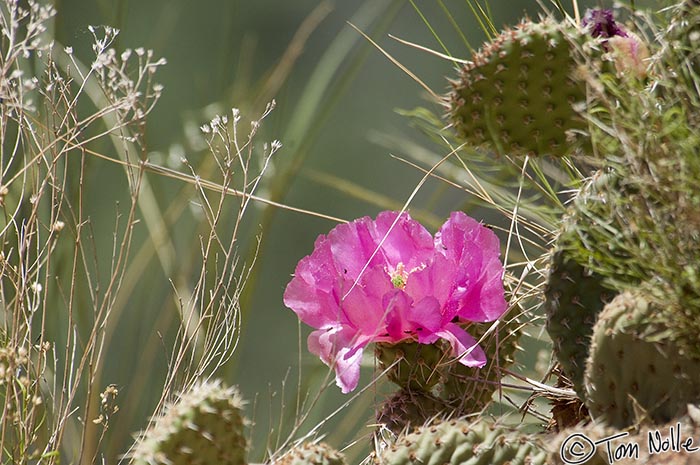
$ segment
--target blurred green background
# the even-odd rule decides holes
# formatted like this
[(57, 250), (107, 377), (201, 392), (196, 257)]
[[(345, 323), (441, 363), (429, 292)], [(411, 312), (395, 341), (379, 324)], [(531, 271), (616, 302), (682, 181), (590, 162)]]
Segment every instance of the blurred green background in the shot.
[[(278, 107), (265, 122), (258, 143), (279, 138), (284, 146), (275, 157), (271, 177), (258, 195), (270, 196), (286, 204), (349, 219), (400, 206), (408, 197), (423, 174), (389, 155), (406, 156), (394, 141), (430, 147), (430, 142), (395, 110), (425, 106), (440, 115), (441, 111), (422, 88), (346, 24), (350, 20), (439, 94), (447, 90), (447, 78), (455, 74), (454, 63), (391, 40), (388, 34), (464, 59), (487, 38), (466, 0), (418, 1), (328, 1), (328, 13), (312, 30), (287, 74), (276, 67), (300, 27), (319, 5), (319, 1), (131, 0), (58, 0), (54, 36), (59, 43), (73, 46), (77, 56), (87, 61), (91, 55), (88, 25), (109, 25), (121, 29), (116, 49), (145, 47), (169, 62), (156, 76), (165, 87), (163, 97), (149, 117), (146, 134), (148, 156), (152, 162), (176, 165), (180, 157), (202, 160), (208, 152), (192, 145), (191, 133), (217, 113), (227, 114), (235, 106), (247, 117), (259, 116), (270, 97), (275, 99)], [(334, 226), (333, 222), (283, 210), (272, 211), (259, 205), (249, 212), (239, 246), (246, 259), (259, 233), (264, 237), (254, 276), (244, 295), (241, 344), (221, 375), (228, 384), (236, 384), (255, 407), (254, 460), (262, 460), (268, 435), (282, 414), (288, 422), (294, 414), (300, 345), (304, 389), (318, 385), (328, 370), (306, 351), (306, 327), (300, 344), (297, 317), (282, 304), (282, 294), (297, 261), (312, 251), (314, 239)], [(171, 332), (176, 319), (170, 279), (191, 279), (189, 265), (199, 249), (189, 204), (195, 200), (193, 188), (150, 174), (151, 181), (162, 211), (176, 202), (187, 202), (168, 228), (178, 261), (169, 275), (155, 258), (155, 247), (144, 228), (137, 230), (134, 251), (150, 258), (136, 276), (126, 276), (134, 282), (105, 353), (106, 367), (101, 384), (117, 384), (125, 406), (109, 430), (106, 451), (109, 464), (129, 446), (132, 434), (142, 428), (161, 392), (150, 392), (160, 386), (167, 365), (160, 335)], [(91, 182), (100, 186), (100, 199), (89, 206), (98, 244), (109, 257), (115, 201), (125, 194), (123, 175), (115, 166), (94, 162)], [(412, 205), (412, 209), (432, 214), (431, 230), (453, 210), (469, 206), (474, 200), (440, 182), (428, 181)], [(346, 445), (369, 419), (373, 400), (371, 391), (355, 409), (349, 407), (324, 429), (335, 447)], [(491, 1), (489, 7), (496, 28), (514, 24), (525, 15), (536, 17), (541, 10), (536, 1)], [(331, 386), (307, 423), (311, 427), (348, 398)], [(343, 192), (334, 176), (352, 184), (351, 192)], [(363, 373), (362, 386), (372, 378), (370, 366)], [(396, 202), (395, 206), (381, 204), (386, 199)], [(286, 376), (286, 398), (281, 397)], [(458, 30), (445, 13), (449, 10)], [(504, 221), (488, 216), (485, 221)], [(287, 180), (279, 173), (292, 173)], [(367, 448), (368, 439), (358, 445)]]

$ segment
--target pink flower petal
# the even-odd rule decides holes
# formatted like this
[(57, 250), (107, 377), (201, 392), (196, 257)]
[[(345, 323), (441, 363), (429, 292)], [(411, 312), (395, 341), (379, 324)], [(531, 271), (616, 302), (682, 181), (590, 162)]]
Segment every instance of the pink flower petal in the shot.
[(401, 262), (407, 270), (411, 270), (429, 261), (434, 253), (434, 248), (432, 236), (421, 224), (411, 218), (408, 213), (403, 213), (394, 225), (399, 212), (381, 212), (375, 222), (374, 237), (378, 244), (386, 236), (381, 248), (387, 263), (394, 266)]
[[(341, 309), (345, 315), (347, 320), (362, 333), (374, 335), (384, 333), (386, 324), (386, 316), (383, 311), (378, 311), (384, 295), (393, 291), (394, 289), (389, 276), (382, 267), (374, 267), (367, 270), (363, 275), (359, 283), (353, 286), (353, 282), (349, 280), (344, 283), (344, 288), (341, 292)], [(344, 289), (353, 289), (348, 292)]]
[(311, 333), (308, 339), (308, 347), (310, 352), (320, 357), (327, 366), (333, 367), (336, 374), (336, 383), (341, 389), (343, 393), (347, 393), (355, 389), (359, 381), (361, 360), (363, 351), (362, 347), (367, 344), (367, 340), (358, 343), (353, 341), (352, 332), (343, 327), (335, 327), (322, 330), (318, 330)]
[[(374, 228), (372, 220), (368, 217), (364, 217), (349, 223), (336, 226), (328, 235), (328, 240), (331, 244), (332, 262), (340, 274), (344, 275), (348, 279), (355, 280), (366, 266), (377, 245), (372, 233)], [(373, 259), (369, 266), (383, 265), (383, 258), (380, 254)]]
[(385, 295), (383, 301), (383, 306), (386, 316), (386, 328), (391, 342), (399, 342), (405, 339), (412, 338), (415, 333), (415, 324), (408, 319), (407, 315), (410, 311), (413, 302), (411, 298), (405, 293), (396, 288), (393, 292)]
[(483, 350), (478, 344), (475, 339), (459, 326), (453, 323), (446, 324), (445, 330), (435, 333), (444, 339), (449, 341), (452, 347), (452, 355), (455, 357), (460, 357), (459, 362), (468, 367), (483, 367), (486, 363), (486, 356)]
[(456, 306), (460, 317), (470, 321), (493, 321), (502, 315), (507, 309), (507, 303), (504, 296), (502, 281), (504, 270), (500, 260), (500, 247), (498, 237), (490, 230), (461, 212), (454, 212), (435, 237), (435, 249), (455, 264), (454, 271), (455, 285), (451, 296), (445, 304), (448, 307)]
[(431, 297), (437, 300), (439, 305), (438, 313), (442, 324), (448, 323), (456, 316), (460, 309), (459, 303), (454, 301), (453, 295), (455, 290), (455, 282), (459, 275), (455, 265), (442, 255), (438, 253), (434, 257), (431, 263), (424, 268), (411, 274), (406, 285), (406, 291), (415, 301), (420, 301), (427, 296)]
[(330, 248), (330, 244), (322, 235), (316, 242), (314, 252), (300, 261), (296, 268), (294, 277), (285, 290), (283, 299), (286, 306), (294, 310), (302, 321), (312, 327), (318, 328), (332, 324), (342, 323), (343, 316), (338, 304), (339, 300), (334, 290), (338, 280), (337, 273), (332, 266), (332, 258)]
[(442, 316), (440, 312), (440, 304), (438, 300), (430, 295), (422, 299), (418, 302), (414, 303), (406, 316), (414, 325), (415, 331), (418, 336), (418, 341), (422, 343), (430, 338), (431, 335), (442, 328), (444, 324)]

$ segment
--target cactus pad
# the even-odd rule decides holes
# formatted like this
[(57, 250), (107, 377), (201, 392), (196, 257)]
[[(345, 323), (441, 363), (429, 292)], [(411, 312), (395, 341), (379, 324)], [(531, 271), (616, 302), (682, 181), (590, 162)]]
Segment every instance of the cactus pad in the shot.
[(423, 344), (413, 341), (407, 341), (394, 344), (384, 343), (376, 343), (375, 348), (375, 355), (379, 363), (379, 367), (384, 370), (393, 365), (387, 374), (388, 378), (400, 387), (413, 390), (420, 390), (428, 392), (440, 381), (440, 374), (436, 368), (450, 359), (450, 352), (439, 343), (431, 344)]
[(180, 395), (177, 401), (167, 407), (165, 413), (154, 421), (150, 428), (141, 436), (132, 453), (133, 463), (140, 465), (246, 465), (247, 443), (244, 433), (245, 421), (240, 412), (244, 404), (236, 389), (223, 387), (219, 381), (198, 383), (189, 391)]
[(667, 422), (685, 413), (687, 404), (700, 401), (700, 362), (686, 356), (675, 344), (668, 328), (660, 319), (664, 313), (657, 304), (639, 291), (634, 293), (626, 291), (609, 303), (600, 315), (594, 329), (591, 348), (585, 371), (586, 403), (593, 418), (615, 427), (622, 428), (647, 420), (657, 424)]
[(414, 427), (422, 426), (442, 414), (444, 415), (449, 412), (447, 404), (442, 400), (426, 392), (403, 389), (394, 394), (382, 404), (381, 408), (377, 416), (377, 423), (381, 424), (392, 432), (397, 435), (410, 430)]
[[(377, 344), (375, 351), (381, 370), (396, 363), (387, 375), (391, 381), (403, 388), (406, 392), (425, 400), (432, 398), (443, 404), (437, 406), (428, 400), (425, 420), (448, 406), (453, 415), (462, 416), (480, 411), (489, 404), (502, 376), (501, 369), (509, 367), (513, 363), (521, 328), (520, 322), (515, 318), (508, 319), (503, 317), (495, 331), (489, 332), (494, 322), (478, 323), (461, 323), (462, 327), (479, 342), (486, 354), (487, 362), (483, 368), (466, 367), (451, 356), (449, 345), (441, 341), (428, 345), (419, 344), (415, 342), (405, 342), (397, 344)], [(392, 425), (401, 423), (392, 421)]]
[(582, 38), (585, 33), (572, 27), (545, 20), (539, 23), (525, 21), (514, 29), (506, 31), (490, 43), (484, 46), (462, 70), (449, 95), (449, 117), (460, 136), (475, 146), (488, 145), (498, 151), (515, 154), (546, 155), (560, 156), (568, 154), (572, 147), (572, 135), (585, 129), (586, 125), (574, 109), (574, 105), (585, 100), (585, 85), (571, 77), (576, 66), (572, 43)]
[(530, 464), (537, 465), (546, 463), (547, 451), (537, 440), (517, 433), (506, 428), (492, 425), (485, 422), (471, 423), (462, 419), (425, 426), (401, 438), (395, 443), (384, 450), (379, 462), (383, 465), (447, 465), (469, 465), (488, 464), (499, 465), (503, 464), (518, 465)]
[(484, 409), (491, 401), (494, 393), (499, 389), (500, 381), (503, 376), (502, 370), (511, 366), (514, 362), (521, 330), (521, 324), (517, 318), (510, 318), (506, 315), (500, 321), (496, 331), (486, 334), (494, 323), (472, 323), (464, 327), (479, 343), (486, 353), (487, 363), (483, 368), (473, 368), (467, 367), (455, 361), (450, 363), (444, 370), (444, 386), (441, 395), (452, 408), (455, 415), (462, 416), (477, 413)]
[(305, 443), (292, 449), (281, 458), (273, 463), (276, 465), (346, 465), (344, 456), (336, 450), (324, 443)]
[(612, 297), (613, 292), (603, 286), (603, 277), (579, 263), (583, 251), (584, 258), (589, 246), (591, 233), (598, 225), (588, 220), (588, 212), (599, 212), (605, 208), (609, 200), (607, 196), (608, 186), (614, 182), (612, 175), (597, 175), (581, 188), (566, 216), (550, 260), (548, 277), (544, 291), (544, 307), (547, 318), (546, 328), (553, 343), (554, 352), (566, 377), (570, 379), (579, 396), (583, 393), (583, 375), (588, 354), (589, 340), (598, 314)]

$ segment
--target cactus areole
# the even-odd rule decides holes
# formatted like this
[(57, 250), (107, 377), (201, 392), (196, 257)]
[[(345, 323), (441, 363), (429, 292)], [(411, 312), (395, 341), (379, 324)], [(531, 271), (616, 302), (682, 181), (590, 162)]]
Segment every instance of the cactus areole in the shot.
[(352, 391), (359, 382), (360, 363), (363, 349), (372, 342), (397, 343), (403, 341), (416, 341), (422, 344), (431, 344), (442, 338), (450, 342), (453, 354), (465, 366), (482, 367), (486, 362), (486, 356), (473, 337), (458, 325), (459, 321), (492, 322), (507, 310), (502, 279), (504, 270), (500, 258), (500, 245), (497, 236), (490, 230), (463, 213), (455, 211), (434, 237), (407, 213), (381, 212), (375, 220), (365, 217), (336, 227), (316, 240), (313, 253), (300, 261), (284, 295), (284, 304), (294, 311), (303, 322), (315, 329), (308, 338), (308, 349), (335, 370), (337, 383), (344, 393)]

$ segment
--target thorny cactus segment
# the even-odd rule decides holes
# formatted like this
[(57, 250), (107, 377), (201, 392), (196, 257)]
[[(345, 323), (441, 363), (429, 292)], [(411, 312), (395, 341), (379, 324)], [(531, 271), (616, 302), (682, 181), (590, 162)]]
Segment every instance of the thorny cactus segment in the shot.
[(458, 325), (458, 321), (493, 321), (502, 315), (507, 308), (502, 280), (504, 272), (500, 257), (499, 239), (492, 231), (461, 212), (454, 212), (433, 238), (427, 230), (406, 213), (381, 212), (375, 220), (366, 217), (335, 227), (327, 236), (321, 235), (316, 241), (313, 253), (299, 262), (284, 295), (285, 305), (292, 309), (302, 321), (315, 329), (308, 338), (309, 350), (320, 357), (323, 362), (335, 368), (337, 383), (345, 394), (358, 385), (361, 356), (365, 347), (372, 342), (396, 344), (404, 341), (432, 344), (439, 340), (446, 340), (451, 346), (451, 355), (467, 366), (483, 366), (486, 362), (485, 354), (474, 339)]
[(598, 314), (603, 308), (611, 292), (603, 288), (601, 277), (591, 273), (569, 256), (565, 250), (555, 250), (550, 261), (547, 283), (544, 292), (544, 308), (547, 315), (546, 329), (553, 343), (553, 351), (565, 374), (572, 382), (576, 391), (581, 394), (583, 385), (583, 375), (588, 351), (589, 339)]
[(387, 375), (388, 379), (398, 386), (404, 388), (418, 391), (429, 392), (441, 381), (442, 372), (437, 367), (447, 364), (451, 356), (449, 351), (439, 344), (421, 344), (416, 341), (405, 341), (393, 344), (379, 342), (375, 346), (375, 355), (380, 371), (389, 368)]
[(450, 363), (444, 370), (444, 384), (442, 396), (456, 416), (472, 415), (478, 413), (490, 404), (495, 392), (499, 390), (501, 380), (503, 376), (503, 370), (511, 367), (515, 361), (516, 352), (520, 349), (518, 343), (521, 333), (521, 323), (517, 317), (509, 317), (515, 312), (511, 312), (501, 318), (496, 329), (491, 331), (492, 323), (472, 323), (464, 328), (477, 339), (486, 352), (487, 364), (480, 368), (471, 368), (455, 363)]
[(381, 370), (394, 364), (388, 373), (389, 379), (403, 389), (386, 401), (377, 420), (397, 434), (407, 425), (419, 426), (434, 417), (458, 417), (477, 414), (490, 404), (503, 376), (502, 370), (511, 366), (514, 362), (522, 326), (517, 318), (510, 318), (504, 315), (500, 320), (496, 328), (492, 330), (493, 322), (461, 324), (463, 328), (478, 341), (486, 353), (487, 363), (481, 368), (465, 366), (451, 356), (448, 343), (442, 342), (425, 346), (416, 342), (404, 342), (396, 344), (377, 343), (375, 351)]
[(434, 419), (450, 415), (452, 412), (443, 400), (426, 392), (418, 390), (402, 389), (394, 394), (381, 405), (377, 417), (377, 423), (382, 427), (387, 429), (396, 435), (409, 432), (414, 428), (422, 426)]
[(483, 421), (472, 423), (462, 420), (454, 420), (421, 427), (412, 433), (404, 436), (384, 450), (379, 461), (382, 465), (478, 465), (482, 464), (505, 465), (545, 464), (548, 455), (543, 445), (533, 438), (511, 431), (504, 427), (495, 426)]
[(585, 266), (586, 261), (582, 254), (589, 249), (589, 241), (596, 240), (592, 232), (601, 225), (589, 219), (592, 211), (598, 215), (609, 208), (609, 186), (617, 183), (612, 174), (595, 175), (579, 192), (568, 211), (554, 246), (550, 260), (547, 280), (544, 292), (544, 308), (547, 318), (546, 329), (553, 342), (553, 350), (565, 374), (572, 382), (579, 395), (583, 395), (583, 375), (588, 354), (590, 338), (597, 316), (615, 293), (603, 286), (603, 277)]
[(223, 387), (219, 381), (198, 383), (189, 391), (182, 394), (173, 404), (169, 405), (163, 415), (155, 420), (151, 427), (141, 435), (132, 453), (133, 462), (138, 465), (246, 465), (247, 443), (244, 430), (246, 421), (242, 415), (242, 409), (245, 403), (236, 389)]
[(663, 321), (663, 314), (658, 305), (640, 291), (634, 292), (625, 291), (609, 303), (600, 315), (594, 329), (590, 353), (585, 372), (586, 404), (593, 418), (615, 427), (622, 428), (650, 421), (655, 424), (665, 423), (684, 414), (688, 403), (700, 402), (700, 361), (691, 359), (678, 348)]
[(584, 42), (585, 33), (573, 27), (543, 19), (541, 23), (523, 22), (514, 29), (507, 30), (490, 43), (486, 44), (460, 72), (458, 80), (453, 82), (453, 89), (448, 96), (450, 120), (461, 137), (474, 146), (487, 146), (494, 151), (514, 154), (563, 156), (575, 149), (574, 135), (586, 130), (586, 124), (574, 109), (575, 104), (585, 101), (585, 85), (573, 78), (576, 62), (572, 42)]
[(346, 463), (343, 454), (324, 443), (305, 443), (295, 447), (273, 463), (273, 465), (345, 465)]

